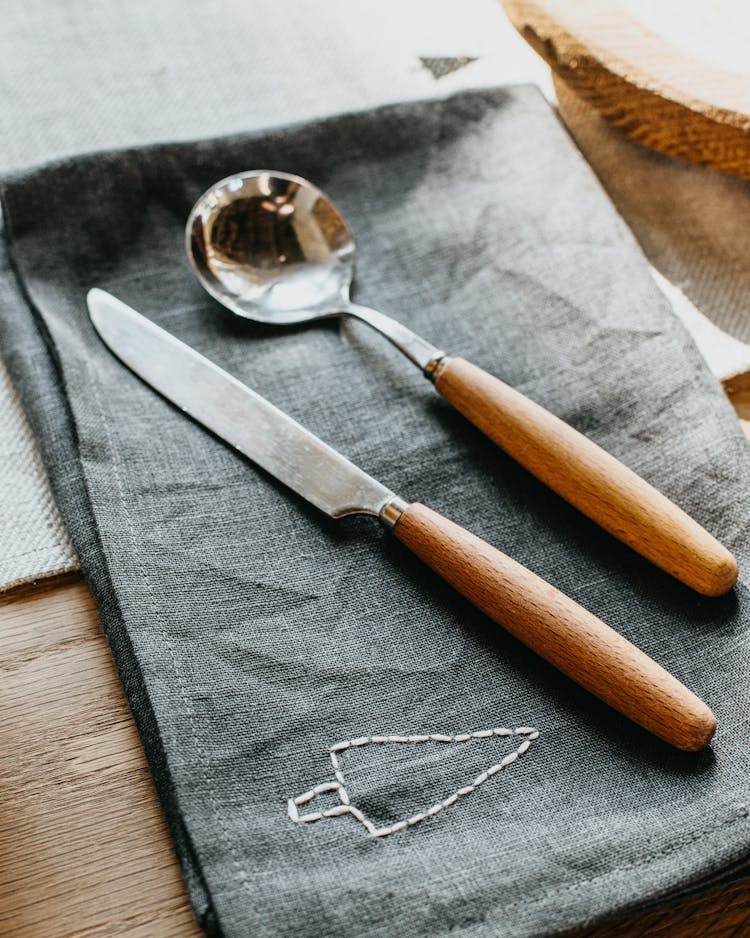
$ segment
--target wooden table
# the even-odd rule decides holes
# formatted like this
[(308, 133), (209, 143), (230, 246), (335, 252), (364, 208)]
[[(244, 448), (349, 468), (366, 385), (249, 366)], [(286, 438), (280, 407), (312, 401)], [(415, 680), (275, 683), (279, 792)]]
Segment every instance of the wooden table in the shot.
[(89, 590), (77, 576), (11, 594), (0, 606), (0, 779), (0, 934), (5, 938), (115, 938), (198, 937), (181, 874), (168, 835), (145, 759)]

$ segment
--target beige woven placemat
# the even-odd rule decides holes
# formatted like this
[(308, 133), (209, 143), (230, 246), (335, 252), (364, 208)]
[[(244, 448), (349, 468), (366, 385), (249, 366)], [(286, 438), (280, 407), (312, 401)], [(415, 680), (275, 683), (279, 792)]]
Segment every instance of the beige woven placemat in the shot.
[(0, 540), (0, 592), (28, 582), (77, 569), (77, 559), (54, 502), (34, 439), (4, 365), (0, 362), (0, 516), (2, 520), (2, 536)]

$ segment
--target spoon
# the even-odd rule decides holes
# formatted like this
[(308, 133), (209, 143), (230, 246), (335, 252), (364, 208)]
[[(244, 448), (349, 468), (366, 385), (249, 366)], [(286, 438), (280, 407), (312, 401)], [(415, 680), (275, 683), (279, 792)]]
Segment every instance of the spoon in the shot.
[(294, 324), (341, 316), (359, 319), (381, 333), (433, 382), (438, 392), (478, 428), (540, 480), (599, 525), (671, 575), (702, 594), (716, 596), (729, 590), (737, 578), (737, 565), (733, 556), (693, 519), (636, 474), (575, 429), (495, 377), (461, 358), (451, 357), (397, 321), (376, 310), (350, 301), (355, 264), (355, 245), (351, 231), (337, 208), (321, 190), (299, 176), (277, 171), (259, 170), (232, 175), (216, 183), (196, 201), (186, 224), (186, 248), (191, 265), (201, 284), (217, 301), (242, 318), (275, 325)]

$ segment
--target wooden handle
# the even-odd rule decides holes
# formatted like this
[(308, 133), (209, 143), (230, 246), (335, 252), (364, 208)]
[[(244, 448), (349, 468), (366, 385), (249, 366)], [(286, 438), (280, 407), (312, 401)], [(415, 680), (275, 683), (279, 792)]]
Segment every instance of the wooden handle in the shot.
[(715, 597), (729, 591), (737, 577), (737, 562), (730, 552), (686, 513), (633, 472), (578, 431), (500, 380), (461, 358), (446, 358), (439, 367), (435, 379), (436, 388), (450, 403), (499, 446), (545, 484), (599, 525), (665, 571), (702, 594)]
[(402, 543), (484, 613), (580, 685), (641, 726), (681, 750), (696, 751), (708, 745), (717, 725), (712, 711), (672, 675), (602, 621), (536, 575), (473, 534), (417, 502), (408, 506), (395, 524), (393, 533)]

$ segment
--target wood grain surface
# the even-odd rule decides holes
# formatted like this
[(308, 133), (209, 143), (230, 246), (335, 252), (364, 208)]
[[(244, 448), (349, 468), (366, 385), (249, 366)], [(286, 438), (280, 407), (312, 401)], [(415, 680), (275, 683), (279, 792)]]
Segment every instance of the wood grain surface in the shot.
[(599, 525), (665, 571), (700, 593), (712, 596), (722, 595), (732, 587), (737, 577), (737, 563), (729, 551), (687, 514), (623, 464), (568, 424), (499, 379), (461, 358), (446, 358), (438, 367), (435, 379), (436, 388), (456, 409), (530, 472)]
[(609, 121), (636, 142), (669, 155), (750, 179), (750, 81), (747, 76), (731, 72), (694, 56), (646, 28), (612, 0), (500, 0), (510, 20), (532, 47), (547, 61), (556, 74)]
[(89, 592), (83, 583), (64, 581), (21, 591), (0, 602), (0, 856), (0, 937), (11, 938), (195, 938), (201, 933), (194, 923), (179, 867), (170, 842), (143, 752)]
[(619, 712), (677, 748), (693, 752), (705, 747), (715, 732), (716, 720), (711, 710), (680, 682), (630, 642), (576, 602), (495, 547), (424, 505), (413, 503), (404, 510), (392, 532), (410, 550), (489, 617), (554, 666)]

